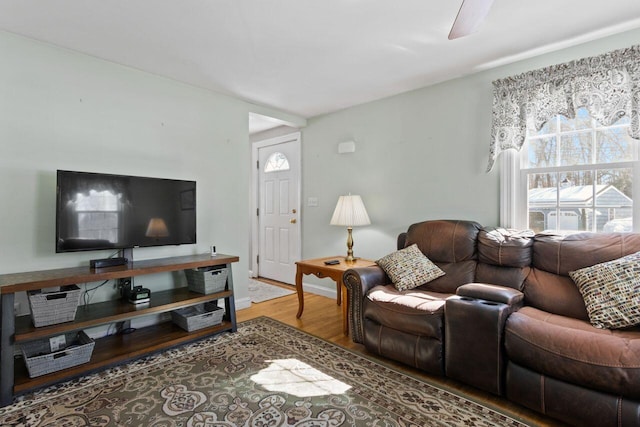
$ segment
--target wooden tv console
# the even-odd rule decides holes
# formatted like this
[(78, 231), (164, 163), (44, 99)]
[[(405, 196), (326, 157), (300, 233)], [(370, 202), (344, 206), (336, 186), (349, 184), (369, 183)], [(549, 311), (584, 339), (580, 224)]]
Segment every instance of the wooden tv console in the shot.
[[(14, 396), (36, 389), (147, 355), (171, 347), (225, 331), (237, 331), (231, 263), (239, 261), (238, 256), (202, 254), (136, 261), (127, 265), (96, 269), (92, 269), (88, 266), (0, 275), (1, 317), (0, 358), (0, 406), (11, 405)], [(30, 315), (14, 316), (15, 293), (58, 286), (87, 283), (164, 272), (168, 272), (226, 264), (228, 271), (227, 286), (224, 291), (212, 294), (202, 294), (189, 291), (187, 287), (180, 287), (162, 291), (151, 290), (151, 302), (141, 305), (134, 305), (120, 299), (78, 306), (74, 321), (37, 328), (33, 326)], [(96, 326), (125, 321), (142, 316), (161, 313), (218, 299), (225, 299), (225, 315), (221, 324), (188, 333), (171, 322), (166, 322), (138, 329), (130, 334), (109, 335), (97, 339), (91, 359), (88, 363), (34, 378), (29, 377), (24, 363), (15, 363), (14, 352), (16, 344), (49, 337)]]

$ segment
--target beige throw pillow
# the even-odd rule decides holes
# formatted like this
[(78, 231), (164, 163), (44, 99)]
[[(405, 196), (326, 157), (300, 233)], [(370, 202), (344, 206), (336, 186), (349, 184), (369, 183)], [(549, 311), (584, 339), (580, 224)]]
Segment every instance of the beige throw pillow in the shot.
[(591, 323), (597, 328), (608, 329), (622, 328), (640, 324), (640, 252), (638, 252), (621, 258), (570, 272), (569, 274), (578, 287), (583, 297)]
[(392, 253), (376, 261), (376, 262), (386, 273), (392, 281), (397, 290), (401, 291), (415, 288), (446, 274), (424, 255), (419, 249), (416, 244), (410, 246)]

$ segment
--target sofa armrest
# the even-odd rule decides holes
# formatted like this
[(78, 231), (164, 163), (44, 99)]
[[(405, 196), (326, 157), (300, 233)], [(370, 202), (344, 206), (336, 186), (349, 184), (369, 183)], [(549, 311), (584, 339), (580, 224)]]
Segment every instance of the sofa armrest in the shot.
[(470, 283), (458, 287), (456, 293), (458, 296), (472, 298), (501, 303), (512, 306), (517, 306), (522, 304), (524, 298), (524, 294), (516, 289), (500, 286), (481, 283)]
[(384, 270), (377, 266), (372, 266), (368, 267), (360, 267), (347, 270), (343, 275), (343, 283), (347, 289), (349, 306), (348, 307), (348, 314), (351, 337), (354, 342), (359, 343), (363, 343), (364, 338), (363, 329), (363, 301), (369, 290), (378, 285), (385, 285), (391, 283)]
[(446, 374), (450, 377), (498, 395), (503, 395), (506, 369), (506, 358), (504, 350), (504, 326), (509, 315), (522, 307), (524, 297), (523, 293), (514, 289), (495, 285), (472, 283), (458, 287), (456, 296), (449, 297), (445, 305), (445, 362)]

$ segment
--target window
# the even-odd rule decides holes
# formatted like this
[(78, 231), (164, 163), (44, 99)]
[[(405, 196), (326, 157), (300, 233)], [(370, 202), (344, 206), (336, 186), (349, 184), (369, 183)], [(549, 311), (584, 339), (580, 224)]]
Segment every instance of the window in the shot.
[(634, 209), (633, 200), (640, 199), (640, 165), (637, 145), (640, 138), (640, 110), (637, 106), (640, 93), (640, 44), (630, 47), (539, 69), (494, 81), (491, 138), (487, 171), (491, 169), (502, 152), (501, 189), (501, 224), (506, 227), (531, 228), (537, 231), (551, 230), (576, 231), (640, 231), (640, 209)]
[(287, 157), (283, 153), (279, 152), (273, 152), (268, 158), (265, 164), (264, 171), (266, 173), (284, 171), (291, 169)]
[(615, 231), (632, 232), (634, 227), (633, 189), (639, 185), (637, 142), (629, 137), (628, 129), (631, 122), (626, 115), (610, 126), (601, 126), (584, 107), (576, 112), (575, 120), (559, 115), (546, 122), (540, 131), (528, 129), (525, 143), (519, 155), (510, 157), (516, 161), (516, 170), (511, 177), (517, 181), (514, 187), (515, 218), (514, 225), (520, 228), (530, 228), (537, 232), (548, 231), (576, 232), (581, 231)]

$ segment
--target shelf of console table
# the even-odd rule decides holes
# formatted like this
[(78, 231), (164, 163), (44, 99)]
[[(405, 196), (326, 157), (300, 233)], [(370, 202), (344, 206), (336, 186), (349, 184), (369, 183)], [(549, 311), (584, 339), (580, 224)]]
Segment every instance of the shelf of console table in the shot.
[(206, 253), (198, 255), (184, 256), (136, 261), (126, 265), (95, 269), (86, 266), (27, 272), (0, 275), (0, 294), (11, 294), (21, 291), (37, 290), (42, 288), (123, 278), (156, 273), (176, 271), (188, 269), (233, 263), (240, 259), (236, 256), (218, 254), (215, 258)]
[(139, 329), (132, 333), (123, 335), (111, 335), (95, 340), (96, 342), (91, 359), (88, 363), (34, 378), (29, 378), (26, 366), (22, 363), (18, 363), (15, 368), (14, 393), (20, 394), (83, 375), (108, 367), (129, 361), (171, 347), (200, 339), (220, 332), (233, 330), (233, 325), (228, 321), (224, 320), (222, 324), (191, 332), (187, 332), (170, 322), (166, 322)]
[[(14, 395), (72, 378), (220, 332), (236, 330), (236, 321), (231, 263), (239, 261), (238, 256), (204, 254), (137, 261), (127, 265), (96, 269), (88, 267), (78, 267), (0, 275), (0, 289), (2, 313), (2, 331), (0, 345), (0, 405), (5, 406), (11, 403)], [(152, 291), (150, 303), (137, 306), (121, 300), (108, 301), (78, 307), (74, 321), (38, 328), (32, 325), (30, 316), (13, 316), (13, 306), (16, 292), (20, 292), (70, 284), (85, 283), (202, 267), (225, 265), (229, 268), (226, 290), (212, 294), (201, 294), (189, 291), (185, 286), (164, 291)], [(118, 322), (122, 322), (138, 317), (166, 312), (176, 309), (218, 299), (225, 299), (225, 314), (222, 324), (191, 332), (187, 332), (169, 322), (137, 329), (134, 333), (123, 335), (110, 335), (97, 340), (89, 363), (30, 379), (23, 363), (14, 363), (14, 348), (16, 343), (45, 338), (76, 330)]]
[(14, 341), (18, 343), (55, 335), (63, 334), (70, 331), (84, 329), (101, 325), (123, 321), (147, 315), (163, 313), (187, 306), (199, 304), (213, 300), (226, 298), (232, 295), (232, 291), (225, 291), (212, 294), (202, 294), (189, 291), (187, 287), (183, 287), (162, 291), (152, 292), (149, 304), (136, 305), (120, 300), (114, 300), (86, 305), (80, 305), (77, 310), (75, 320), (71, 322), (61, 323), (44, 327), (34, 327), (30, 315), (16, 317), (15, 334)]

